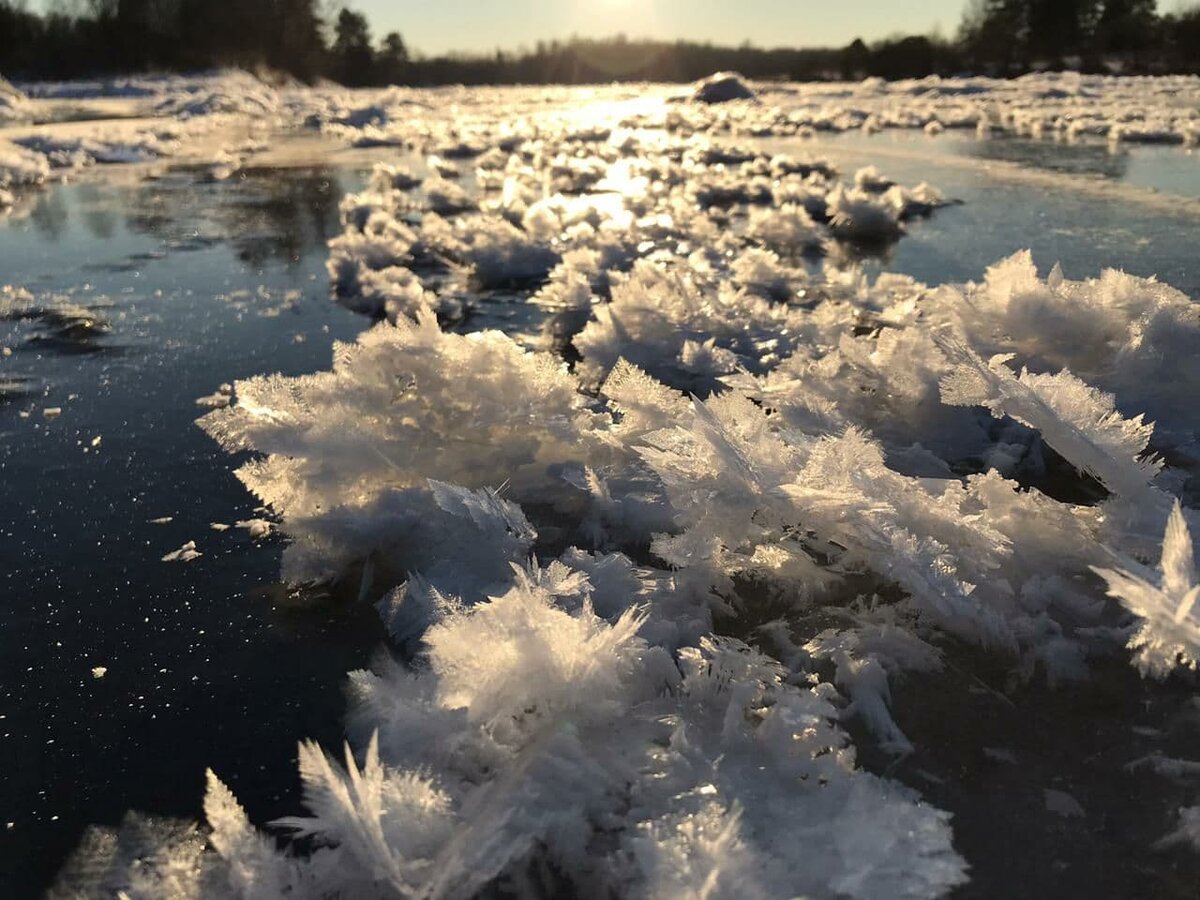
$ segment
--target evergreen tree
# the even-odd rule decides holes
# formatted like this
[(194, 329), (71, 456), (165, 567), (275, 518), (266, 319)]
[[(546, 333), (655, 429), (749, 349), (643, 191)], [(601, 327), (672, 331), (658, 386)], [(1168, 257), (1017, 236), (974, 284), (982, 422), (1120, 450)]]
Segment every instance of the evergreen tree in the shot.
[(390, 84), (404, 83), (408, 80), (409, 55), (406, 44), (399, 33), (393, 31), (384, 37), (376, 63), (376, 74), (379, 81)]
[(369, 25), (365, 16), (344, 6), (340, 11), (336, 20), (334, 43), (332, 49), (332, 65), (335, 78), (347, 86), (358, 86), (373, 83), (374, 56)]

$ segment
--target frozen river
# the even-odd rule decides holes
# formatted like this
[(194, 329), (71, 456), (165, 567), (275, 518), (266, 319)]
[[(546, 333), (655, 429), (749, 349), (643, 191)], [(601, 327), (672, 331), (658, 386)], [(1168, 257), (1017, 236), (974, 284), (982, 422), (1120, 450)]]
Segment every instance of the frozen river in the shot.
[[(279, 586), (280, 541), (252, 538), (246, 528), (213, 529), (256, 518), (255, 502), (232, 474), (229, 455), (192, 423), (204, 411), (195, 401), (228, 382), (266, 372), (298, 374), (329, 368), (331, 341), (352, 339), (370, 323), (330, 301), (326, 241), (340, 232), (338, 202), (365, 182), (371, 159), (423, 163), (392, 149), (379, 150), (276, 168), (250, 168), (221, 182), (194, 168), (165, 169), (150, 177), (122, 170), (99, 171), (28, 194), (0, 225), (0, 282), (28, 288), (38, 302), (0, 322), (0, 557), (5, 601), (0, 656), (0, 897), (34, 896), (45, 887), (89, 824), (117, 825), (128, 810), (192, 819), (198, 816), (205, 766), (218, 771), (257, 823), (295, 811), (299, 780), (288, 761), (301, 737), (335, 748), (342, 738), (343, 673), (370, 665), (384, 639), (375, 611), (365, 605), (300, 596)], [(1058, 261), (1070, 278), (1095, 277), (1105, 266), (1159, 279), (1200, 298), (1196, 240), (1200, 232), (1200, 156), (1172, 147), (1111, 148), (1099, 140), (1063, 147), (1017, 138), (946, 137), (934, 144), (920, 132), (760, 140), (767, 151), (823, 155), (846, 173), (872, 163), (906, 185), (929, 180), (957, 203), (909, 226), (906, 237), (863, 266), (908, 274), (931, 285), (980, 278), (986, 266), (1028, 247), (1043, 275)], [(501, 291), (483, 295), (460, 331), (496, 326), (521, 338), (539, 330), (541, 313)], [(959, 814), (960, 839), (987, 845), (983, 824)], [(202, 555), (189, 563), (160, 561), (191, 540)], [(1000, 856), (973, 863), (980, 877), (1005, 865)], [(1082, 841), (1064, 856), (1081, 859), (1101, 845)], [(1133, 675), (1121, 690), (1142, 690)], [(1134, 867), (1119, 876), (1134, 885)]]

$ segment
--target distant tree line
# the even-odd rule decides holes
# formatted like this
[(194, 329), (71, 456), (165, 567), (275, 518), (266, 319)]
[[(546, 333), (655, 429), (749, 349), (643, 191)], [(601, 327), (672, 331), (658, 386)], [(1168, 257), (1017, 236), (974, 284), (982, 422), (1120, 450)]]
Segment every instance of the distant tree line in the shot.
[(1003, 72), (1020, 72), (1035, 68), (1060, 68), (1067, 66), (1088, 71), (1103, 71), (1118, 63), (1127, 72), (1195, 72), (1200, 70), (1200, 4), (1181, 12), (1158, 15), (1155, 0), (973, 0), (968, 6), (959, 33), (958, 48), (973, 68)]
[(0, 0), (0, 71), (13, 77), (54, 78), (152, 71), (185, 71), (216, 66), (269, 67), (308, 79), (321, 76), (327, 63), (327, 48), (317, 0), (54, 0), (49, 12), (40, 15), (27, 10), (25, 0)]
[(734, 48), (687, 41), (630, 40), (625, 37), (538, 42), (533, 49), (485, 54), (411, 55), (401, 35), (392, 31), (376, 43), (365, 15), (318, 0), (53, 0), (49, 13), (33, 13), (23, 0), (0, 0), (0, 72), (16, 78), (60, 78), (152, 71), (182, 71), (223, 66), (282, 72), (309, 82), (325, 76), (350, 86), (379, 85), (590, 83), (641, 80), (688, 82), (721, 69), (737, 70), (750, 78), (804, 80), (916, 77), (965, 73), (1016, 74), (1034, 69), (1071, 67), (1086, 71), (1161, 72), (1200, 72), (1200, 6), (1159, 16), (1154, 0), (971, 0), (955, 39), (932, 36), (896, 36), (868, 44), (858, 39), (844, 48), (765, 49), (746, 44)]

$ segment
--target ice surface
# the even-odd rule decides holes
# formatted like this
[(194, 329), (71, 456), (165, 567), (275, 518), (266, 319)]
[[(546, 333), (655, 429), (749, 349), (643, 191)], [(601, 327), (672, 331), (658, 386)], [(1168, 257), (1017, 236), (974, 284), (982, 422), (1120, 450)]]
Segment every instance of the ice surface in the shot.
[[(845, 721), (861, 724), (874, 750), (900, 757), (915, 749), (892, 707), (909, 677), (945, 677), (955, 654), (973, 653), (1020, 684), (1088, 679), (1094, 659), (1129, 650), (1145, 675), (1188, 677), (1200, 652), (1193, 550), (1198, 324), (1193, 300), (1159, 282), (1109, 270), (1082, 282), (1037, 271), (1028, 252), (998, 261), (974, 283), (929, 286), (900, 275), (865, 276), (853, 261), (921, 228), (920, 217), (954, 213), (932, 185), (903, 186), (873, 166), (841, 177), (825, 159), (773, 155), (744, 137), (892, 127), (1105, 135), (1118, 122), (1122, 140), (1178, 135), (1194, 126), (1200, 79), (1115, 79), (1038, 75), (1010, 82), (981, 79), (759, 87), (757, 103), (664, 102), (629, 88), (599, 88), (585, 117), (574, 91), (284, 89), (246, 104), (356, 146), (366, 141), (410, 148), (340, 203), (341, 232), (329, 242), (329, 280), (338, 302), (382, 320), (334, 351), (329, 372), (247, 378), (206, 398), (202, 426), (230, 452), (249, 454), (237, 473), (271, 516), (236, 523), (253, 537), (281, 534), (285, 581), (342, 585), (376, 606), (396, 650), (372, 672), (355, 672), (344, 762), (307, 743), (299, 750), (305, 812), (274, 824), (304, 841), (284, 851), (252, 825), (230, 790), (209, 773), (206, 849), (166, 828), (138, 877), (157, 887), (171, 878), (236, 896), (474, 896), (484, 892), (613, 896), (920, 897), (944, 895), (967, 878), (947, 816), (895, 781), (859, 769)], [(471, 317), (498, 299), (536, 327), (478, 328)], [(1040, 806), (1069, 819), (1089, 814), (1070, 793), (1046, 788)], [(181, 115), (222, 112), (203, 97), (160, 107)], [(1194, 841), (1194, 808), (1160, 832)], [(159, 85), (150, 92), (158, 105), (186, 90)], [(119, 857), (120, 834), (92, 838)], [(191, 541), (164, 560), (199, 556)]]

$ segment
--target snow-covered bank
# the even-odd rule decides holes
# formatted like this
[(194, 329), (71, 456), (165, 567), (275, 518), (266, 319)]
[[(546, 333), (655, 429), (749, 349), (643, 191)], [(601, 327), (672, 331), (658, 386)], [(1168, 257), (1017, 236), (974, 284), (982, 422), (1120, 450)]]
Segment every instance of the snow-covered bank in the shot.
[[(20, 86), (32, 100), (83, 101), (102, 99), (120, 99), (128, 101), (138, 113), (145, 114), (152, 110), (182, 118), (198, 114), (211, 114), (215, 112), (242, 112), (250, 114), (261, 114), (274, 109), (277, 102), (275, 90), (257, 77), (241, 70), (231, 69), (187, 75), (154, 75), (132, 76), (96, 81), (28, 82)], [(221, 102), (212, 103), (213, 98), (220, 98)]]
[(0, 86), (0, 187), (40, 184), (53, 174), (67, 175), (96, 164), (139, 164), (174, 158), (181, 164), (210, 163), (217, 172), (261, 148), (259, 136), (281, 129), (276, 91), (248, 73), (228, 71), (190, 77), (178, 76), (142, 77), (99, 82), (30, 83), (6, 93), (7, 82)]
[(20, 119), (25, 116), (28, 105), (28, 98), (19, 90), (2, 78), (0, 78), (0, 126), (9, 121)]

